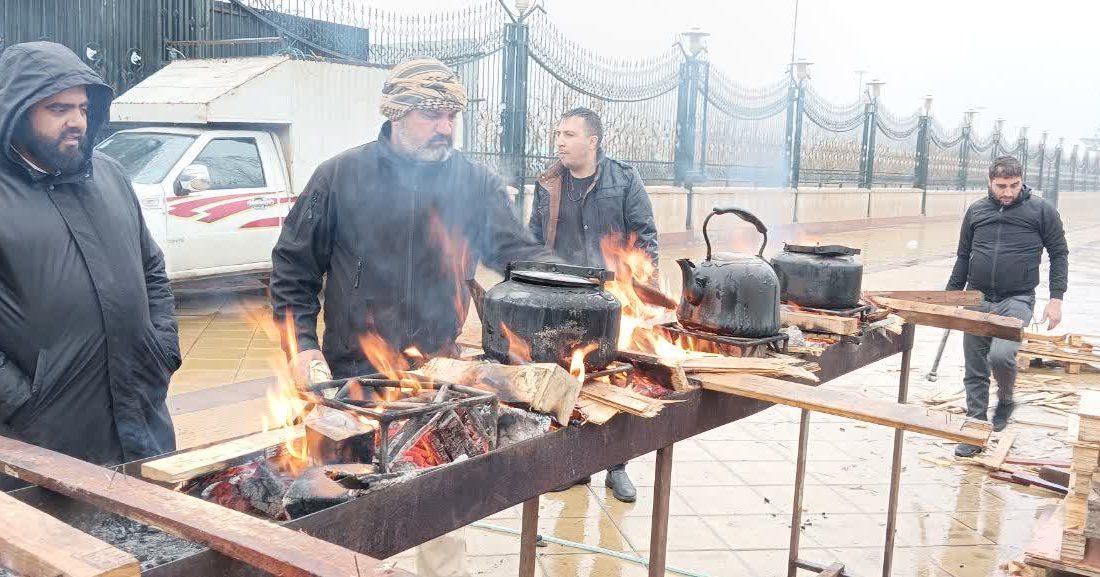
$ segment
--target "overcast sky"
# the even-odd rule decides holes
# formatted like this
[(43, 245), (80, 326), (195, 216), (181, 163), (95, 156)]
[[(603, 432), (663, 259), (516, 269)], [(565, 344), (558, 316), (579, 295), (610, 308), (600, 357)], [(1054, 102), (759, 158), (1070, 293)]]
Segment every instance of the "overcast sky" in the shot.
[[(978, 130), (986, 135), (996, 118), (1006, 118), (1006, 133), (1014, 139), (1020, 126), (1027, 125), (1034, 140), (1044, 130), (1071, 143), (1095, 133), (1100, 124), (1100, 78), (1093, 66), (1097, 29), (1100, 24), (1100, 0), (800, 0), (795, 55), (813, 62), (811, 77), (817, 89), (835, 101), (853, 101), (859, 92), (859, 70), (866, 70), (864, 82), (876, 77), (884, 81), (883, 102), (894, 111), (904, 115), (917, 108), (924, 94), (934, 95), (933, 114), (948, 128), (960, 123), (964, 110), (978, 108)], [(678, 33), (697, 25), (709, 33), (710, 61), (743, 84), (767, 83), (781, 77), (791, 54), (794, 0), (540, 0), (564, 34), (607, 55), (626, 57), (654, 54), (673, 44)], [(408, 11), (429, 11), (460, 6), (468, 0), (359, 0), (371, 6)]]

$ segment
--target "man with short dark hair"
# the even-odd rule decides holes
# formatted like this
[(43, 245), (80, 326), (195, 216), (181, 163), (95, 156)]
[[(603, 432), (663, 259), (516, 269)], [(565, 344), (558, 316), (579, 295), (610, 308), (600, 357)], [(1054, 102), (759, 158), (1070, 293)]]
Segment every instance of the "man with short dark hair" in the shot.
[[(966, 286), (983, 292), (983, 302), (973, 310), (1018, 318), (1028, 323), (1032, 320), (1036, 288), (1040, 281), (1039, 271), (1043, 248), (1047, 251), (1050, 261), (1049, 291), (1050, 299), (1043, 315), (1043, 321), (1048, 321), (1048, 330), (1054, 329), (1062, 319), (1062, 300), (1068, 285), (1068, 247), (1059, 213), (1054, 206), (1037, 196), (1022, 182), (1023, 166), (1012, 156), (996, 158), (989, 170), (989, 196), (971, 204), (962, 223), (956, 262), (947, 286), (947, 290), (963, 290)], [(1016, 359), (1019, 343), (1002, 339), (965, 334), (964, 341), (967, 416), (987, 421), (991, 372), (998, 384), (998, 402), (992, 417), (993, 431), (1003, 431), (1014, 409), (1013, 390), (1017, 372)], [(956, 456), (967, 457), (977, 454), (982, 448), (960, 443), (955, 451)]]
[(175, 450), (175, 435), (165, 400), (170, 376), (181, 365), (174, 306), (161, 252), (147, 229), (135, 193), (118, 163), (93, 149), (96, 136), (107, 124), (113, 91), (68, 48), (51, 42), (33, 42), (9, 46), (0, 57), (0, 224), (0, 434), (103, 465), (113, 465)]
[[(632, 242), (636, 248), (644, 251), (657, 267), (657, 232), (647, 191), (637, 170), (627, 164), (609, 158), (602, 153), (603, 127), (598, 114), (588, 108), (575, 108), (563, 114), (555, 133), (558, 162), (538, 177), (529, 227), (536, 239), (568, 263), (581, 266), (605, 268), (607, 264), (600, 243), (606, 239), (620, 247)], [(630, 502), (636, 501), (636, 491), (623, 464), (608, 468), (605, 484), (619, 501)], [(579, 479), (576, 484), (589, 483), (590, 477)], [(573, 485), (567, 485), (556, 490), (564, 490)]]

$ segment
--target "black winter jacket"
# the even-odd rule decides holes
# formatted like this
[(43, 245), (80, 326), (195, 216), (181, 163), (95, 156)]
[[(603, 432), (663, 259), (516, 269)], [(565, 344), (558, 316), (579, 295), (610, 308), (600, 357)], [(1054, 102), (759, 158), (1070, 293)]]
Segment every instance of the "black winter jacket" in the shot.
[[(56, 43), (38, 42), (10, 46), (0, 57), (0, 215), (0, 433), (92, 462), (110, 464), (152, 456), (175, 449), (175, 437), (165, 400), (171, 374), (179, 367), (180, 359), (173, 301), (161, 252), (148, 232), (130, 182), (114, 160), (93, 151), (91, 145), (108, 118), (112, 90), (70, 50)], [(90, 101), (84, 165), (77, 174), (46, 175), (29, 167), (11, 146), (15, 124), (34, 103), (66, 89), (86, 84)]]
[(465, 280), (472, 279), (479, 261), (500, 272), (514, 260), (544, 260), (551, 256), (528, 235), (517, 219), (502, 179), (457, 151), (443, 162), (417, 162), (397, 153), (390, 144), (390, 122), (383, 125), (378, 140), (349, 150), (321, 164), (290, 212), (273, 253), (271, 292), (275, 318), (282, 324), (289, 314), (298, 351), (319, 348), (316, 328), (323, 277), (325, 330), (322, 351), (335, 376), (356, 376), (376, 370), (364, 354), (361, 339), (369, 334), (379, 337), (395, 352), (415, 347), (426, 354), (442, 353), (452, 348), (466, 317), (470, 295)]
[(1047, 250), (1050, 260), (1049, 290), (1051, 299), (1062, 299), (1068, 285), (1068, 248), (1061, 220), (1056, 207), (1035, 195), (1025, 185), (1016, 201), (1008, 206), (1003, 206), (991, 195), (975, 202), (969, 207), (962, 223), (956, 261), (947, 288), (949, 290), (963, 290), (966, 286), (982, 292), (988, 300), (996, 302), (1012, 296), (1033, 295), (1040, 281), (1039, 271), (1043, 248)]
[[(600, 244), (605, 235), (616, 235), (618, 244), (623, 246), (633, 233), (635, 246), (646, 252), (656, 265), (658, 256), (657, 232), (650, 200), (641, 178), (636, 169), (627, 164), (608, 158), (601, 152), (598, 157), (596, 176), (590, 190), (583, 199), (582, 213), (586, 262), (573, 264), (583, 266), (606, 267)], [(536, 240), (552, 251), (556, 240), (556, 217), (553, 196), (560, 193), (562, 173), (566, 169), (558, 162), (539, 177), (536, 183), (531, 217), (529, 227)]]

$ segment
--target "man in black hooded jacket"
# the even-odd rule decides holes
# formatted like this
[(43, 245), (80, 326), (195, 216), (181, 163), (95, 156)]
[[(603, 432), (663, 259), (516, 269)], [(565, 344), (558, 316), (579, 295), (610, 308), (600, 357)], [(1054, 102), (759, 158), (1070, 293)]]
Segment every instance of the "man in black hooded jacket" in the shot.
[(175, 450), (175, 436), (165, 401), (170, 376), (180, 363), (173, 297), (168, 285), (162, 254), (146, 228), (136, 196), (117, 162), (93, 150), (96, 134), (108, 121), (112, 90), (67, 47), (46, 41), (12, 45), (0, 55), (0, 222), (0, 434), (100, 464), (115, 464)]
[[(1053, 329), (1060, 323), (1062, 315), (1061, 304), (1068, 285), (1068, 247), (1059, 213), (1053, 205), (1035, 195), (1022, 183), (1023, 167), (1017, 159), (1006, 156), (995, 159), (989, 170), (989, 195), (969, 207), (962, 224), (956, 262), (947, 286), (947, 290), (962, 290), (967, 286), (983, 293), (983, 302), (974, 310), (1018, 318), (1029, 324), (1032, 319), (1042, 253), (1045, 247), (1050, 259), (1049, 300), (1042, 319), (1049, 320), (1048, 329)], [(991, 420), (995, 431), (1003, 431), (1014, 409), (1013, 390), (1017, 372), (1016, 359), (1019, 343), (1002, 339), (966, 334), (964, 338), (965, 372), (964, 384), (967, 396), (967, 416), (983, 421), (987, 419), (991, 371), (998, 384), (998, 402)], [(959, 456), (972, 456), (982, 450), (975, 445), (959, 444), (954, 452)]]

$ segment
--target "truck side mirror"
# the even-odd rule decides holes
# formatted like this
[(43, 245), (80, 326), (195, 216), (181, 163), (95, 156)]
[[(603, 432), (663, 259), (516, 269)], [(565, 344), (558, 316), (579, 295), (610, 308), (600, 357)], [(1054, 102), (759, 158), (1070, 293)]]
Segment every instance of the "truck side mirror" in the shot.
[(186, 196), (194, 192), (201, 192), (210, 189), (210, 176), (208, 167), (200, 164), (191, 164), (184, 168), (177, 180), (174, 192), (176, 196)]

